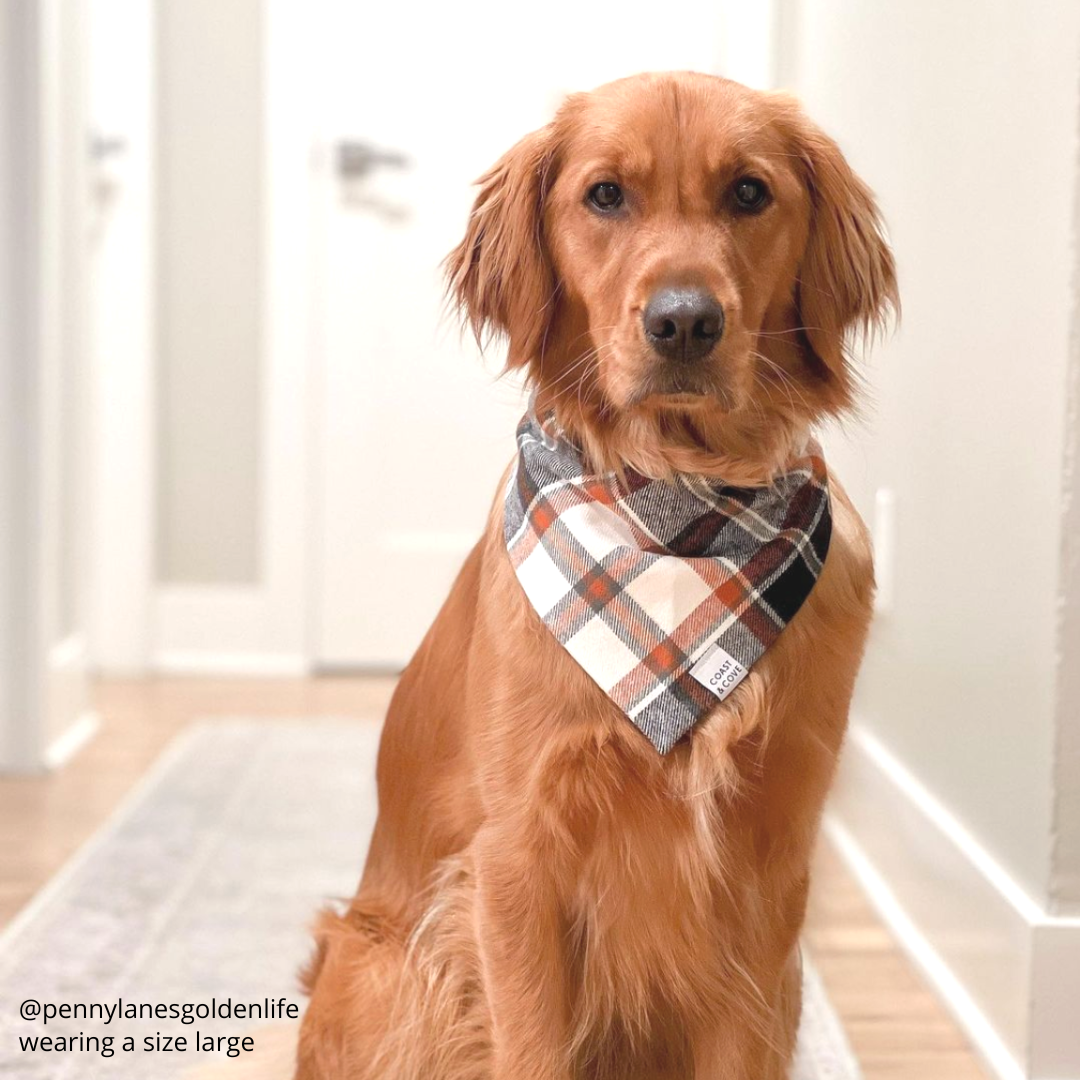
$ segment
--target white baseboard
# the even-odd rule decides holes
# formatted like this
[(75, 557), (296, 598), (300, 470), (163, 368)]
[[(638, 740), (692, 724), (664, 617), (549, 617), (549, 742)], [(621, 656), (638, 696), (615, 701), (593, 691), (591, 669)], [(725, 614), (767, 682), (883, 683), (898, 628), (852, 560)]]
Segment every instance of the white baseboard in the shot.
[(300, 677), (310, 673), (310, 667), (305, 657), (291, 654), (276, 654), (238, 651), (232, 652), (205, 650), (174, 650), (158, 650), (152, 657), (153, 670), (159, 674), (191, 676), (206, 675), (294, 676)]
[(1053, 917), (1031, 898), (937, 799), (870, 733), (857, 725), (852, 728), (825, 829), (885, 921), (957, 1019), (996, 1076), (1008, 1080), (1080, 1080), (1080, 919)]
[(302, 619), (294, 612), (283, 620), (267, 590), (258, 586), (159, 586), (154, 599), (154, 643), (150, 657), (151, 670), (164, 674), (211, 675), (298, 676), (310, 672), (310, 661), (303, 651)]
[(100, 729), (100, 717), (96, 712), (88, 711), (83, 713), (64, 731), (46, 747), (43, 757), (45, 766), (50, 769), (57, 769), (67, 763)]

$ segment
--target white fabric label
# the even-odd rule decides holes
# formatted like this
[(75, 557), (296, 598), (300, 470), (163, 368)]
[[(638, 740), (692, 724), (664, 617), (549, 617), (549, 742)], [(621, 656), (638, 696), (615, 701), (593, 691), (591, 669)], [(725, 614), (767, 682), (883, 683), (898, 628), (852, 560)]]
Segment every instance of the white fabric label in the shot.
[(697, 681), (713, 693), (722, 701), (735, 689), (748, 673), (748, 669), (717, 644), (699, 660), (690, 670), (690, 675)]

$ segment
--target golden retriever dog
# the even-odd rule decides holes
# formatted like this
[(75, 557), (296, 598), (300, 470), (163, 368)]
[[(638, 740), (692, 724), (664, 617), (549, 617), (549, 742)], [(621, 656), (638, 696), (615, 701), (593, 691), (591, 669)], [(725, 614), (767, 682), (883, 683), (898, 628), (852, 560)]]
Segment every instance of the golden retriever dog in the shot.
[[(485, 530), (394, 694), (378, 758), (379, 815), (358, 892), (344, 913), (324, 912), (305, 979), (310, 998), (298, 1049), (298, 1080), (778, 1080), (788, 1072), (800, 1011), (799, 951), (811, 853), (847, 721), (849, 702), (871, 615), (874, 576), (866, 530), (838, 483), (831, 482), (832, 541), (817, 583), (793, 619), (733, 693), (708, 711), (669, 753), (660, 754), (555, 638), (530, 606), (507, 556), (500, 491)], [(447, 260), (450, 293), (477, 334), (505, 337), (509, 367), (525, 369), (538, 415), (550, 417), (597, 470), (630, 470), (660, 480), (767, 486), (806, 445), (811, 426), (852, 409), (857, 383), (846, 356), (852, 340), (886, 321), (898, 303), (894, 267), (873, 198), (832, 141), (785, 95), (755, 91), (717, 77), (680, 73), (639, 75), (567, 99), (549, 125), (525, 137), (483, 176), (465, 237)], [(659, 296), (664, 321), (649, 325)]]

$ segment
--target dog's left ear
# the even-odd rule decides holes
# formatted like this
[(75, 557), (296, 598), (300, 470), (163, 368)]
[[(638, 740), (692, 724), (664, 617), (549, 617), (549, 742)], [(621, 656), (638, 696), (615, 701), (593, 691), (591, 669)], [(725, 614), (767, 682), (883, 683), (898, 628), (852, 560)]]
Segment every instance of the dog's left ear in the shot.
[(801, 324), (812, 353), (841, 384), (846, 385), (845, 343), (851, 336), (883, 329), (900, 310), (894, 259), (883, 233), (883, 223), (872, 192), (852, 170), (835, 141), (807, 119), (793, 102), (785, 102), (794, 153), (801, 163), (812, 203), (810, 231), (798, 274), (797, 300)]
[(444, 262), (449, 294), (465, 316), (479, 343), (488, 329), (506, 336), (509, 344), (507, 367), (520, 367), (539, 357), (554, 306), (555, 278), (543, 234), (543, 206), (551, 168), (553, 138), (551, 125), (525, 136), (477, 181), (479, 190), (469, 220), (465, 237)]

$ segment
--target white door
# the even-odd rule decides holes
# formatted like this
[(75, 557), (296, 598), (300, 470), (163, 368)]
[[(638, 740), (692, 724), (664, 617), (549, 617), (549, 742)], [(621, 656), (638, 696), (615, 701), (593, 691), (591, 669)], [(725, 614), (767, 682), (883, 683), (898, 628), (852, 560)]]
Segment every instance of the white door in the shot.
[(398, 665), (408, 659), (443, 599), (465, 555), (480, 533), (500, 475), (513, 453), (513, 432), (524, 405), (519, 388), (494, 378), (503, 360), (497, 349), (484, 361), (451, 318), (444, 318), (440, 261), (462, 236), (472, 198), (471, 182), (520, 136), (546, 122), (563, 94), (640, 70), (690, 67), (713, 71), (720, 53), (718, 4), (685, 3), (677, 21), (694, 32), (652, 33), (652, 6), (621, 7), (615, 18), (594, 18), (570, 0), (548, 2), (541, 17), (533, 7), (473, 1), (435, 5), (325, 3), (315, 63), (322, 78), (322, 157), (314, 316), (320, 373), (316, 395), (315, 661), (325, 666)]

